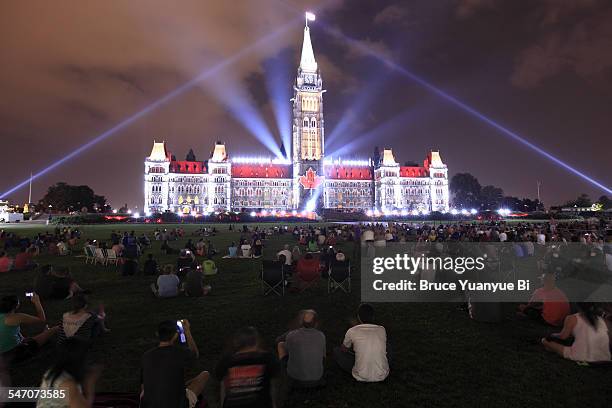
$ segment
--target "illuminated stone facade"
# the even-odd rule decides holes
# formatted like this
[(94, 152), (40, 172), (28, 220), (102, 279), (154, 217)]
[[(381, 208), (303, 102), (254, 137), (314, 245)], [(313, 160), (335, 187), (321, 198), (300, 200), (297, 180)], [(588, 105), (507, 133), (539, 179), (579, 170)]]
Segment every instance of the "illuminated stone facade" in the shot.
[(230, 158), (223, 143), (218, 141), (207, 161), (197, 161), (191, 150), (184, 161), (178, 160), (168, 152), (165, 142), (154, 142), (151, 154), (145, 159), (144, 190), (145, 211), (149, 213), (169, 211), (196, 214), (218, 211), (297, 210), (317, 211), (323, 208), (351, 211), (379, 210), (385, 212), (420, 213), (449, 210), (448, 170), (437, 151), (430, 151), (422, 165), (401, 166), (396, 160), (391, 149), (376, 152), (372, 158), (364, 161), (335, 159), (325, 159), (325, 140), (323, 110), (323, 81), (314, 55), (309, 28), (306, 24), (299, 68), (294, 86), (292, 130), (292, 148), (287, 160)]

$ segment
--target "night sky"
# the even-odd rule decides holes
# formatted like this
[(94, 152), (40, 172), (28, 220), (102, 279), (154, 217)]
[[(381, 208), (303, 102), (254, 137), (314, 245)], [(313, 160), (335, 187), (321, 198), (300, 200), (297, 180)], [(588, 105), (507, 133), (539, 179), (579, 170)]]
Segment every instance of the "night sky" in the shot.
[[(243, 106), (254, 106), (276, 139), (280, 140), (269, 89), (281, 96), (290, 94), (299, 59), (304, 24), (303, 11), (313, 9), (318, 19), (310, 25), (313, 45), (327, 92), (324, 96), (326, 155), (344, 148), (346, 158), (367, 158), (374, 146), (393, 147), (397, 161), (422, 161), (428, 149), (439, 149), (451, 173), (470, 172), (482, 183), (500, 186), (509, 195), (536, 197), (536, 181), (542, 181), (542, 198), (546, 205), (557, 204), (585, 192), (595, 199), (604, 192), (430, 92), (363, 50), (364, 46), (410, 70), (610, 188), (612, 184), (612, 2), (592, 0), (561, 1), (431, 0), (398, 2), (377, 0), (282, 1), (278, 0), (195, 1), (57, 1), (5, 1), (0, 8), (0, 141), (3, 154), (0, 163), (0, 194), (135, 113), (203, 71), (216, 65), (270, 33), (269, 39), (236, 58), (196, 86), (35, 181), (33, 200), (41, 199), (48, 186), (58, 181), (89, 185), (115, 205), (143, 206), (143, 158), (149, 154), (154, 139), (167, 141), (170, 151), (182, 160), (191, 146), (198, 160), (206, 160), (216, 140), (225, 140), (230, 156), (271, 155), (270, 151), (235, 117)], [(20, 202), (27, 199), (27, 186), (7, 198)], [(334, 33), (340, 32), (358, 42), (352, 43)]]

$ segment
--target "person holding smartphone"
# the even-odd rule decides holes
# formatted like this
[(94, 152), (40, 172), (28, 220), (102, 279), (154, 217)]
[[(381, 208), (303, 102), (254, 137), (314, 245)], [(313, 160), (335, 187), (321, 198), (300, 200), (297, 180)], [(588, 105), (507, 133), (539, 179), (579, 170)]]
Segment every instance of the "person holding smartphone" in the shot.
[[(207, 371), (203, 371), (197, 376), (185, 382), (185, 370), (196, 361), (199, 356), (199, 351), (190, 331), (190, 324), (188, 320), (184, 319), (179, 321), (164, 321), (159, 324), (157, 333), (159, 340), (158, 346), (146, 352), (142, 359), (141, 384), (141, 408), (180, 408), (187, 407), (192, 408), (197, 404), (198, 398), (202, 393), (210, 375)], [(183, 338), (184, 344), (180, 344)]]
[(0, 301), (0, 352), (4, 360), (8, 363), (17, 363), (28, 359), (35, 355), (41, 347), (49, 341), (58, 331), (60, 327), (46, 328), (37, 335), (26, 339), (21, 333), (21, 325), (42, 325), (46, 323), (46, 317), (45, 312), (39, 297), (36, 293), (27, 293), (36, 310), (36, 316), (17, 312), (20, 306), (20, 302), (17, 296), (5, 296)]

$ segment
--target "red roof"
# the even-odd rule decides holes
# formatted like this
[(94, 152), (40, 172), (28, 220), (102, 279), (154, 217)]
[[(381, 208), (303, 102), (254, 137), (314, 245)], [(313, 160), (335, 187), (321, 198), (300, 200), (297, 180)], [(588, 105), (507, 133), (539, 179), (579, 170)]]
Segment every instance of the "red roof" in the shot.
[(400, 177), (428, 177), (428, 169), (424, 167), (408, 166), (401, 166), (400, 169)]
[(231, 169), (232, 177), (239, 178), (291, 178), (292, 174), (291, 165), (271, 164), (272, 163), (260, 164), (239, 164), (233, 163)]
[(330, 179), (353, 180), (372, 180), (372, 173), (370, 167), (350, 167), (338, 165), (333, 166), (325, 166), (324, 168), (325, 176)]
[(170, 164), (170, 172), (177, 173), (190, 173), (194, 174), (201, 173), (206, 173), (206, 168), (203, 161), (172, 161)]

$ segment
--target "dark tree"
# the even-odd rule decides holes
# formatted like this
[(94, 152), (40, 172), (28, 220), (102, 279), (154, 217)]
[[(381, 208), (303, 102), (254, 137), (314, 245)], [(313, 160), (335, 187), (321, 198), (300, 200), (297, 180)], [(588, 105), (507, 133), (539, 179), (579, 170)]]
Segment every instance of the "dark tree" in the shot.
[(103, 208), (106, 204), (106, 200), (104, 196), (96, 195), (90, 187), (85, 185), (77, 186), (69, 185), (63, 182), (59, 182), (49, 188), (46, 194), (39, 203), (45, 208), (51, 208), (55, 211), (76, 211), (85, 208), (89, 211), (93, 211), (99, 208)]
[(457, 173), (452, 177), (450, 184), (450, 189), (454, 196), (454, 205), (466, 208), (480, 207), (480, 202), (481, 186), (477, 179), (472, 175), (468, 173)]
[(503, 201), (504, 197), (503, 191), (501, 188), (490, 185), (482, 187), (480, 195), (481, 208), (485, 210), (497, 210), (500, 206)]
[(511, 210), (513, 211), (522, 210), (522, 200), (516, 197), (511, 196), (507, 196), (503, 198), (500, 208), (501, 207), (506, 208)]
[(563, 205), (565, 207), (588, 207), (592, 206), (592, 202), (589, 196), (588, 195), (583, 193), (577, 199), (568, 202)]
[(602, 205), (603, 209), (606, 210), (612, 208), (612, 199), (611, 199), (605, 195), (602, 195), (597, 201), (598, 203)]

